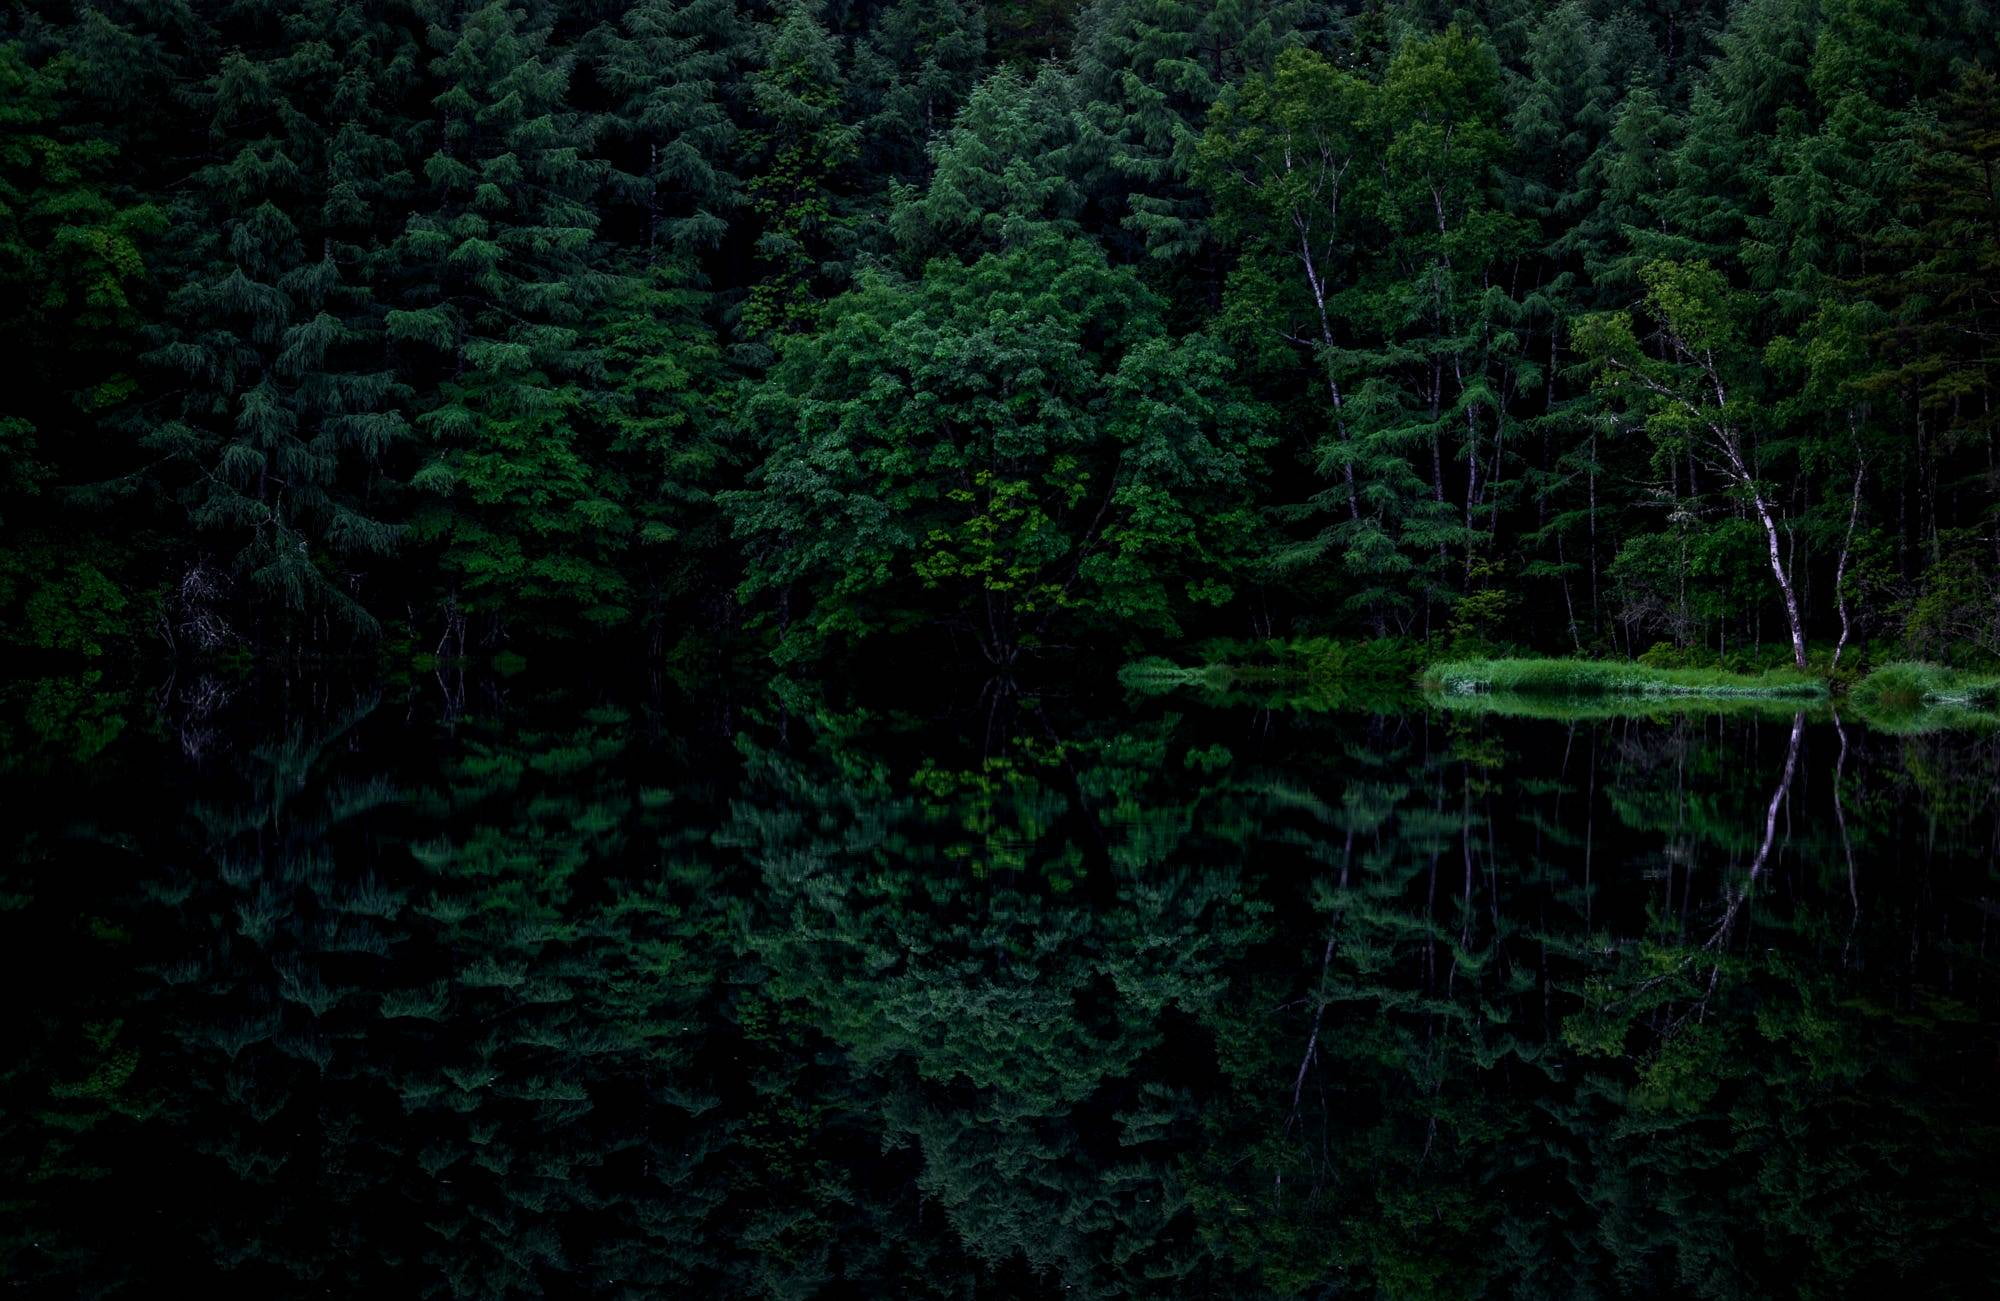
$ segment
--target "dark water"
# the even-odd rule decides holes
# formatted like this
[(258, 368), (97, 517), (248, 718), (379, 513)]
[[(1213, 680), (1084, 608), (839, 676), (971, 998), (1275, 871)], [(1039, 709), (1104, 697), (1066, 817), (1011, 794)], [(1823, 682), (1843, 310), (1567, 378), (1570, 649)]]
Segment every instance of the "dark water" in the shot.
[(919, 711), (833, 709), (796, 690), (675, 697), (517, 681), (378, 690), (195, 681), (124, 699), (46, 682), (19, 695), (7, 724), (7, 867), (0, 928), (11, 971), (0, 1082), (0, 1265), (11, 1294), (335, 1296), (1987, 1296), (1996, 1284), (2000, 745), (1989, 732), (1894, 737), (1826, 717), (1509, 720), (1406, 709), (1302, 714), (1231, 704), (987, 693)]

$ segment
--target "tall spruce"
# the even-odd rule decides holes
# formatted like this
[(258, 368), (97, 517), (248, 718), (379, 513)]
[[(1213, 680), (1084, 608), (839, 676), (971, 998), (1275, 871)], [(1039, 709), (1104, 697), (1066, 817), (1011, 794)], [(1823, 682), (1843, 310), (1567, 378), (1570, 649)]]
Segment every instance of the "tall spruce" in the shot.
[(437, 606), (419, 624), (442, 647), (465, 649), (469, 632), (489, 641), (516, 625), (547, 614), (551, 631), (617, 624), (630, 615), (630, 584), (614, 559), (630, 542), (633, 528), (627, 483), (600, 454), (602, 359), (587, 332), (592, 314), (626, 278), (607, 258), (596, 228), (609, 167), (592, 152), (591, 122), (567, 99), (576, 56), (553, 46), (549, 23), (497, 2), (458, 8), (429, 31), (434, 120), (418, 163), (415, 204), (392, 249), (394, 300), (386, 320), (401, 372), (421, 396), (417, 424), (430, 445), (411, 484), (430, 499), (412, 518), (415, 539), (437, 555), (441, 580)]

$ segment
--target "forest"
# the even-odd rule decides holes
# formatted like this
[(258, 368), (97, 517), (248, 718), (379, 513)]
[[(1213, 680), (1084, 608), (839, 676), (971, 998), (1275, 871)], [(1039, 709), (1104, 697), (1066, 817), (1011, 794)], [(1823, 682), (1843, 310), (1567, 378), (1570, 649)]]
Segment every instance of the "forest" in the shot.
[(2000, 114), (1995, 11), (1981, 0), (1087, 0), (520, 0), (19, 2), (0, 21), (0, 323), (11, 379), (0, 396), (0, 636), (10, 653), (75, 663), (124, 656), (457, 656), (579, 647), (687, 664), (719, 653), (803, 666), (866, 655), (978, 667), (1235, 640), (1407, 638), (1433, 647), (1803, 668), (1832, 651), (1967, 664), (2000, 658)]
[(0, 29), (0, 811), (0, 1045), (0, 1286), (10, 1297), (1044, 1299), (1995, 1298), (2000, 1282), (2000, 3), (1951, 0), (10, 0)]

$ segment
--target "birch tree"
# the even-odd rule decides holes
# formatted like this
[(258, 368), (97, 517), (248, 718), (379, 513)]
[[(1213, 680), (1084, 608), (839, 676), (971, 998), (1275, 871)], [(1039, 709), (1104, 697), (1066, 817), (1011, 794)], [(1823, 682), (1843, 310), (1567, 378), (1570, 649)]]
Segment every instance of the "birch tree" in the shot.
[(1757, 358), (1749, 352), (1744, 322), (1753, 305), (1748, 296), (1732, 290), (1714, 268), (1702, 262), (1657, 261), (1643, 269), (1646, 297), (1638, 315), (1650, 329), (1642, 341), (1630, 313), (1609, 313), (1581, 319), (1577, 341), (1598, 368), (1599, 385), (1640, 419), (1664, 455), (1691, 455), (1716, 474), (1749, 506), (1764, 538), (1770, 569), (1784, 606), (1795, 665), (1803, 671), (1807, 665), (1801, 606), (1788, 554), (1789, 525), (1782, 503), (1767, 484), (1754, 431), (1763, 413), (1753, 389)]

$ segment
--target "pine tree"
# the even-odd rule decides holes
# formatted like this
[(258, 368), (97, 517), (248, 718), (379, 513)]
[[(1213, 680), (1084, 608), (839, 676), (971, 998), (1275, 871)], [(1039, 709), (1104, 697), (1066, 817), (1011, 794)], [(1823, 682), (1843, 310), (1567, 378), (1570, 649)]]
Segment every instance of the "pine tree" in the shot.
[(1356, 380), (1349, 351), (1351, 323), (1337, 309), (1358, 257), (1375, 199), (1379, 149), (1366, 124), (1373, 112), (1376, 87), (1317, 53), (1291, 49), (1281, 54), (1270, 77), (1254, 75), (1215, 108), (1198, 156), (1197, 174), (1213, 196), (1217, 229), (1244, 249), (1229, 289), (1231, 317), (1254, 321), (1262, 351), (1288, 347), (1310, 376), (1311, 444), (1297, 452), (1336, 482), (1308, 504), (1325, 522), (1311, 538), (1279, 548), (1273, 563), (1281, 571), (1341, 556), (1345, 572), (1364, 585), (1351, 599), (1361, 608), (1376, 609), (1385, 597), (1370, 584), (1402, 566), (1388, 557), (1375, 511), (1364, 512), (1344, 392)]
[(289, 16), (272, 30), (252, 30), (265, 42), (227, 55), (199, 93), (217, 160), (199, 168), (173, 207), (178, 286), (168, 298), (168, 322), (150, 358), (168, 380), (151, 405), (160, 415), (143, 444), (184, 468), (180, 497), (195, 528), (220, 533), (234, 551), (225, 568), (247, 583), (255, 612), (291, 612), (295, 632), (314, 639), (336, 626), (367, 633), (380, 627), (363, 588), (368, 563), (390, 555), (400, 534), (388, 505), (390, 453), (407, 435), (402, 391), (383, 353), (381, 319), (370, 282), (383, 202), (403, 161), (383, 117), (390, 86), (408, 70), (410, 32), (391, 23), (375, 24), (345, 6), (324, 2)]
[(598, 198), (609, 171), (591, 152), (590, 125), (566, 98), (575, 58), (551, 48), (550, 31), (496, 0), (431, 28), (436, 122), (420, 164), (420, 202), (394, 244), (395, 306), (386, 319), (403, 373), (427, 400), (417, 422), (434, 447), (411, 483), (435, 499), (413, 519), (416, 537), (435, 548), (445, 579), (442, 645), (465, 645), (463, 614), (480, 614), (487, 635), (547, 609), (602, 627), (629, 616), (629, 583), (612, 562), (634, 529), (627, 485), (603, 463), (594, 444), (602, 409), (602, 362), (587, 332), (592, 315), (623, 282), (597, 236)]
[(890, 225), (909, 262), (917, 266), (938, 252), (975, 253), (1024, 246), (1051, 232), (1081, 240), (1082, 190), (1070, 171), (1077, 138), (1073, 116), (1074, 86), (1070, 78), (1054, 67), (1043, 67), (1031, 82), (1006, 69), (980, 82), (946, 134), (932, 144), (932, 176), (925, 188), (902, 195), (890, 213)]
[[(1339, 310), (1369, 333), (1354, 363), (1367, 377), (1353, 396), (1357, 476), (1381, 493), (1378, 507), (1401, 533), (1396, 540), (1423, 573), (1416, 594), (1427, 622), (1432, 606), (1452, 604), (1468, 591), (1476, 574), (1472, 548), (1492, 539), (1511, 487), (1506, 460), (1511, 407), (1522, 387), (1532, 390), (1538, 377), (1523, 355), (1524, 312), (1513, 294), (1512, 262), (1528, 248), (1529, 228), (1502, 206), (1496, 170), (1507, 148), (1499, 123), (1500, 72), (1489, 47), (1456, 26), (1401, 47), (1385, 72), (1371, 121), (1379, 142), (1381, 240)], [(1449, 551), (1462, 548), (1460, 573), (1450, 573)]]
[(106, 576), (127, 564), (116, 529), (99, 529), (93, 545), (76, 539), (66, 486), (102, 478), (106, 459), (124, 456), (99, 426), (100, 412), (132, 395), (132, 348), (146, 302), (148, 261), (166, 222), (158, 205), (136, 199), (115, 183), (122, 165), (115, 145), (89, 116), (77, 87), (82, 73), (74, 57), (60, 53), (37, 66), (23, 43), (0, 43), (0, 294), (11, 306), (0, 322), (0, 349), (16, 378), (0, 408), (0, 524), (8, 543), (0, 552), (0, 617), (9, 641), (91, 656), (133, 637), (139, 608)]
[(858, 162), (870, 188), (920, 184), (928, 173), (930, 143), (947, 130), (982, 74), (986, 50), (986, 17), (983, 7), (973, 0), (892, 0), (855, 43), (852, 74), (854, 107), (861, 136)]
[(1191, 258), (1203, 250), (1207, 218), (1191, 179), (1208, 111), (1229, 84), (1252, 72), (1267, 72), (1279, 50), (1326, 25), (1303, 0), (1232, 0), (1218, 4), (1192, 4), (1179, 0), (1095, 0), (1080, 13), (1073, 52), (1080, 93), (1079, 121), (1094, 174), (1095, 199), (1124, 233), (1119, 242), (1137, 253), (1168, 261)]
[(757, 161), (748, 186), (751, 210), (760, 223), (756, 247), (762, 270), (742, 310), (741, 331), (749, 339), (795, 332), (811, 324), (830, 261), (846, 242), (832, 192), (838, 176), (858, 155), (861, 133), (847, 121), (846, 88), (837, 40), (823, 25), (816, 0), (789, 0), (776, 22), (765, 29), (758, 63), (744, 81), (755, 126), (747, 141)]
[(741, 199), (741, 180), (734, 172), (740, 133), (728, 113), (727, 92), (749, 56), (749, 28), (734, 0), (645, 0), (593, 32), (588, 43), (589, 69), (614, 102), (606, 117), (602, 147), (615, 170), (613, 188), (637, 210), (637, 243), (652, 255), (662, 250), (683, 254), (720, 245)]

